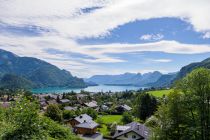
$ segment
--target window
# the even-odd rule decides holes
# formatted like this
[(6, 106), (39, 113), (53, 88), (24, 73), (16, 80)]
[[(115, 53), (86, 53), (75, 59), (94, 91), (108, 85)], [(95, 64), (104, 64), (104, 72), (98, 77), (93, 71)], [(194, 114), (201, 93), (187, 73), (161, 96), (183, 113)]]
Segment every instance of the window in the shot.
[(125, 135), (123, 136), (127, 138), (128, 137), (127, 134), (123, 134)]
[(132, 138), (135, 139), (136, 137), (136, 135), (133, 135)]

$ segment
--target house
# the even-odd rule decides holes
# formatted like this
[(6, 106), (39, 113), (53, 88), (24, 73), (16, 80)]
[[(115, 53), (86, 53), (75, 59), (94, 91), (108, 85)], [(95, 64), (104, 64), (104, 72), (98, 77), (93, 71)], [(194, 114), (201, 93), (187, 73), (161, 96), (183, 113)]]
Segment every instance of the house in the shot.
[(136, 122), (132, 122), (124, 126), (118, 126), (116, 127), (116, 131), (113, 137), (112, 138), (116, 140), (148, 140), (149, 138), (149, 129), (144, 125)]
[(92, 117), (90, 117), (90, 116), (86, 114), (81, 114), (83, 115), (78, 116), (73, 119), (70, 120), (70, 123), (72, 127), (73, 127), (78, 124), (86, 122), (88, 122), (92, 121)]
[(100, 111), (108, 111), (109, 109), (109, 107), (108, 106), (103, 104), (103, 105), (100, 106)]
[(86, 114), (83, 114), (71, 120), (71, 124), (73, 128), (74, 133), (75, 133), (81, 137), (82, 139), (87, 140), (102, 140), (103, 138), (103, 136), (99, 133), (97, 131), (97, 127), (100, 125), (98, 124), (92, 120), (92, 116), (91, 118), (90, 116)]
[(89, 95), (82, 94), (78, 94), (76, 96), (78, 101), (79, 100), (86, 100), (88, 96)]
[(56, 100), (54, 99), (47, 101), (48, 106), (50, 104), (58, 104)]
[(94, 108), (94, 109), (98, 107), (97, 102), (95, 101), (90, 101), (92, 102), (85, 103), (83, 104), (87, 107)]
[(86, 123), (86, 121), (82, 123), (75, 125), (74, 130), (74, 131), (76, 134), (91, 135), (95, 134), (97, 130), (97, 127), (100, 125), (95, 122), (91, 120), (92, 121), (87, 121)]
[(131, 107), (125, 104), (123, 105), (119, 105), (121, 106), (116, 107), (116, 109), (118, 113), (122, 113), (126, 111), (131, 111), (133, 109)]
[(61, 99), (60, 102), (62, 104), (66, 104), (70, 102), (70, 100), (68, 99)]

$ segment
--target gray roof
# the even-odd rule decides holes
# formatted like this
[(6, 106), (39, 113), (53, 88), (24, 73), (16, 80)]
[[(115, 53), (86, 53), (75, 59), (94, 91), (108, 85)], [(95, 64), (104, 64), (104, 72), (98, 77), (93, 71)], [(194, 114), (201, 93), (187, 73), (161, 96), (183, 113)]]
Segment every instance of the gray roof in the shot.
[(129, 106), (125, 104), (123, 105), (121, 105), (121, 107), (128, 111), (132, 110), (133, 109)]
[(149, 129), (144, 125), (136, 122), (132, 122), (132, 123), (127, 124), (125, 128), (127, 127), (128, 128), (121, 132), (116, 131), (116, 132), (113, 137), (115, 139), (120, 136), (130, 132), (134, 132), (140, 136), (141, 136), (146, 139), (150, 138), (149, 137)]
[(71, 101), (68, 99), (63, 99), (59, 101), (62, 103), (69, 103)]
[(81, 123), (75, 126), (75, 127), (84, 128), (92, 129), (95, 128), (99, 126), (100, 125), (95, 122), (91, 120), (90, 122)]
[(68, 111), (75, 110), (77, 109), (74, 107), (69, 106), (65, 106), (64, 109), (65, 110), (70, 110)]
[(90, 116), (86, 114), (82, 114), (82, 115), (75, 117), (74, 119), (80, 123), (89, 122), (93, 121), (92, 120), (92, 116), (91, 118)]
[(57, 104), (57, 101), (53, 99), (54, 100), (50, 100), (46, 102), (49, 104)]
[(97, 105), (98, 107), (97, 102), (93, 101), (92, 102), (86, 103), (84, 104), (87, 106), (93, 108), (93, 107), (97, 107)]

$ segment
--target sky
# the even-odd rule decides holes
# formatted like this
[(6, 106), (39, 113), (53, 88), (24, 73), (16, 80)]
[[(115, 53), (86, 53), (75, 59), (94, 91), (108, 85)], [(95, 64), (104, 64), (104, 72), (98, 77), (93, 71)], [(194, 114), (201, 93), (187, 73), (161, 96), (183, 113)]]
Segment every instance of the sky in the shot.
[(57, 66), (62, 69), (66, 69), (76, 76), (86, 78), (93, 75), (104, 74), (119, 74), (127, 72), (138, 73), (143, 73), (155, 71), (159, 71), (163, 73), (167, 73), (179, 71), (181, 67), (193, 62), (198, 62), (210, 57), (210, 13), (209, 15), (210, 4), (210, 0), (114, 0), (0, 0), (0, 48), (14, 53), (21, 56), (35, 57), (46, 61)]

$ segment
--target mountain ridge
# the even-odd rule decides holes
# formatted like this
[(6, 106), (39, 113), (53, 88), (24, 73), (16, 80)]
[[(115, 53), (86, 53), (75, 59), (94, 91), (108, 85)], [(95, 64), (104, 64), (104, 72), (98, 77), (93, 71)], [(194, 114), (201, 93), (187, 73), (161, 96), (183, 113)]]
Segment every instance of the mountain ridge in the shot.
[(1, 78), (6, 74), (18, 75), (17, 76), (28, 80), (36, 85), (30, 88), (49, 87), (56, 87), (54, 86), (61, 87), (86, 87), (86, 85), (83, 79), (75, 77), (69, 72), (65, 70), (62, 70), (55, 66), (49, 63), (39, 59), (31, 57), (20, 57), (15, 54), (11, 53), (11, 52), (0, 49), (0, 74)]

